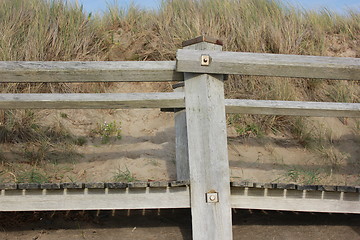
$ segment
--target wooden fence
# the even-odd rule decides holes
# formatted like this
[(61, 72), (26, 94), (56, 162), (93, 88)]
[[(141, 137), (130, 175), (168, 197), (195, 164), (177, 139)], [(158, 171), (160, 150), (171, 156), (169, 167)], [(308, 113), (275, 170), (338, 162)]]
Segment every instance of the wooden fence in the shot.
[(224, 75), (231, 74), (333, 79), (338, 80), (360, 80), (360, 59), (352, 58), (345, 58), (267, 54), (223, 52), (221, 41), (206, 37), (201, 37), (184, 42), (184, 48), (177, 51), (177, 61), (157, 62), (0, 62), (0, 82), (51, 82), (56, 83), (60, 82), (149, 81), (172, 81), (185, 83), (172, 93), (42, 94), (0, 94), (0, 109), (37, 109), (50, 108), (54, 109), (149, 108), (175, 109), (177, 181), (165, 182), (104, 183), (20, 184), (0, 184), (0, 211), (79, 210), (167, 208), (192, 208), (193, 239), (232, 239), (231, 208), (240, 208), (299, 211), (360, 213), (360, 188), (355, 186), (304, 186), (291, 184), (229, 183), (229, 164), (227, 150), (226, 119), (225, 113), (235, 113), (335, 117), (360, 117), (360, 103), (334, 103), (224, 99)]

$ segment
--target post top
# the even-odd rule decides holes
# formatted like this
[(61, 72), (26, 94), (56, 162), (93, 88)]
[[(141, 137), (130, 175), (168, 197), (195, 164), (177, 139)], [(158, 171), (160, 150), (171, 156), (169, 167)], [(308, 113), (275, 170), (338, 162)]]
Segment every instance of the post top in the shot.
[(182, 47), (190, 46), (191, 45), (202, 42), (212, 43), (218, 45), (223, 46), (223, 41), (219, 39), (214, 38), (207, 36), (200, 36), (183, 42), (182, 43)]

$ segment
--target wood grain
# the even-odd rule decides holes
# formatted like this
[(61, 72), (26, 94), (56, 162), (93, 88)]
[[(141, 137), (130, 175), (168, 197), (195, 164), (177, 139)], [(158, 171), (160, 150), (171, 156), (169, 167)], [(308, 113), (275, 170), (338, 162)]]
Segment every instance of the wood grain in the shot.
[[(174, 108), (181, 108), (185, 107), (184, 93), (180, 92), (174, 93), (138, 93), (116, 94), (0, 94), (0, 109), (85, 109), (138, 108), (161, 108), (165, 107)], [(267, 115), (281, 115), (302, 116), (325, 117), (360, 117), (360, 103), (344, 103), (322, 102), (277, 101), (261, 100), (251, 100), (225, 99), (226, 113), (258, 114)], [(177, 131), (183, 133), (185, 119), (187, 118), (183, 112), (175, 113), (177, 120), (183, 123), (178, 125)], [(178, 138), (179, 143), (185, 141)], [(182, 143), (184, 150), (186, 153), (185, 145)]]
[[(45, 211), (68, 210), (101, 210), (124, 209), (148, 209), (171, 208), (190, 208), (190, 188), (187, 186), (179, 186), (177, 187), (151, 188), (132, 189), (128, 188), (123, 188), (113, 189), (109, 188), (101, 189), (85, 189), (81, 188), (67, 189), (28, 189), (24, 190), (15, 188), (16, 189), (1, 190), (0, 201), (0, 211)], [(306, 194), (298, 190), (288, 190), (256, 188), (231, 187), (231, 208), (289, 211), (312, 212), (345, 213), (360, 214), (360, 193), (346, 192), (310, 191), (306, 191)], [(344, 196), (341, 201), (340, 195)]]
[(176, 72), (176, 63), (172, 61), (144, 61), (140, 62), (132, 61), (96, 62), (27, 62), (23, 61), (13, 62), (6, 62), (2, 61), (0, 64), (0, 83), (10, 82), (14, 83), (33, 82), (133, 82), (172, 81), (183, 81), (183, 74)]
[(318, 191), (282, 190), (277, 189), (237, 188), (232, 188), (231, 200), (233, 208), (255, 209), (270, 210), (310, 212), (344, 213), (353, 213), (360, 214), (360, 193), (350, 193), (332, 192)]
[[(174, 113), (175, 123), (175, 132), (176, 134), (175, 139), (176, 149), (175, 147), (176, 155), (176, 173), (177, 179), (178, 181), (182, 181), (189, 180), (190, 178), (189, 166), (188, 147), (187, 127), (186, 118), (186, 113), (185, 109), (177, 111)], [(176, 92), (184, 92), (184, 87), (178, 87), (173, 90)]]
[(280, 101), (258, 100), (247, 100), (229, 99), (225, 99), (226, 111), (228, 113), (259, 114), (266, 115), (283, 115), (302, 116), (325, 117), (360, 117), (360, 103), (345, 103), (323, 102), (313, 102), (291, 101)]
[(178, 92), (180, 93), (120, 93), (116, 94), (114, 93), (92, 94), (0, 94), (0, 109), (106, 109), (139, 108), (176, 108), (184, 106), (184, 93)]
[(189, 192), (188, 187), (178, 187), (170, 189), (168, 188), (161, 189), (157, 188), (129, 189), (71, 189), (57, 190), (1, 190), (0, 203), (0, 211), (31, 211), (88, 210), (136, 209), (147, 209), (170, 208), (186, 208), (190, 206)]
[[(269, 76), (290, 77), (313, 78), (352, 80), (360, 80), (360, 58), (330, 57), (311, 56), (295, 55), (271, 54), (215, 51), (203, 50), (195, 50), (181, 49), (177, 51), (177, 71), (184, 72), (218, 74), (230, 74), (253, 75)], [(202, 55), (210, 55), (211, 61), (209, 66), (201, 66), (200, 61)]]
[[(185, 94), (187, 129), (189, 158), (191, 193), (191, 207), (192, 217), (193, 239), (197, 240), (208, 239), (220, 239), (227, 240), (232, 239), (232, 223), (230, 197), (229, 172), (230, 173), (227, 149), (226, 119), (225, 115), (223, 75), (214, 76), (206, 74), (199, 74), (185, 73)], [(201, 49), (221, 49), (221, 46), (203, 42), (188, 47), (186, 48)], [(219, 202), (215, 203), (208, 203), (206, 200), (206, 193), (217, 192), (219, 197)]]

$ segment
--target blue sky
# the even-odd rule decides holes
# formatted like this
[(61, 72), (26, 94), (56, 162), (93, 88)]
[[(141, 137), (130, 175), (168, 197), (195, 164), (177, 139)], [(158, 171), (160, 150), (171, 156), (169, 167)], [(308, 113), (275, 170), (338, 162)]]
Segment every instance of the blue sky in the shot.
[[(307, 9), (314, 9), (316, 10), (325, 7), (331, 10), (335, 11), (339, 13), (344, 13), (347, 8), (355, 9), (360, 10), (360, 0), (283, 0), (293, 4), (298, 5)], [(116, 1), (120, 6), (124, 7), (128, 6), (131, 2), (135, 3), (137, 6), (150, 9), (155, 9), (159, 6), (161, 1), (159, 0), (117, 0), (78, 0), (84, 7), (87, 12), (100, 12), (106, 10), (107, 3), (112, 3)], [(76, 1), (72, 0), (70, 1)]]

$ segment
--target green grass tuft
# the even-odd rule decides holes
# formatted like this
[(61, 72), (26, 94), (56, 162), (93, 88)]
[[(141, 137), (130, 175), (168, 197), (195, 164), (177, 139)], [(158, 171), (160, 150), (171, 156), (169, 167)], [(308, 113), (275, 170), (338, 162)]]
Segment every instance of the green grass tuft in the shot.
[(120, 170), (122, 169), (118, 168), (115, 173), (114, 171), (114, 176), (112, 177), (112, 181), (117, 182), (133, 182), (138, 180), (134, 176), (126, 166), (126, 168), (125, 170)]

